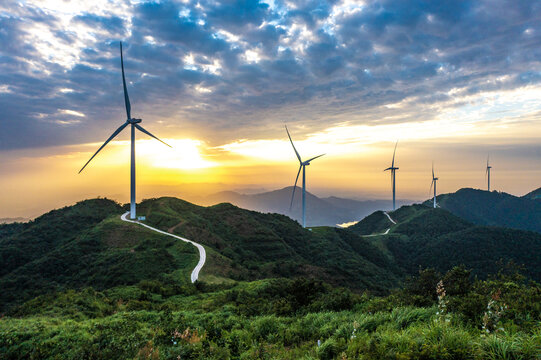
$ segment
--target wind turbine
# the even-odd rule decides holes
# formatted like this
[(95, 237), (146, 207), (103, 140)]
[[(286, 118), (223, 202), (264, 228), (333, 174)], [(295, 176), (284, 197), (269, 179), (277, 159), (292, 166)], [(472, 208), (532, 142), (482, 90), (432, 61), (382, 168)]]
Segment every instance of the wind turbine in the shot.
[(293, 203), (296, 186), (299, 176), (301, 169), (303, 173), (302, 184), (302, 225), (305, 229), (305, 202), (306, 192), (305, 171), (305, 167), (309, 165), (311, 161), (326, 154), (319, 155), (309, 159), (303, 162), (301, 158), (294, 145), (286, 125), (286, 131), (292, 146), (299, 161), (300, 165), (296, 178), (293, 189), (291, 201), (290, 206), (290, 212), (292, 207)]
[(433, 185), (434, 190), (433, 205), (434, 209), (435, 208), (437, 207), (436, 198), (436, 184), (438, 179), (439, 181), (439, 178), (435, 177), (434, 172), (434, 165), (432, 162), (432, 180), (430, 188), (430, 193)]
[(487, 157), (486, 175), (488, 182), (488, 188), (487, 186), (489, 193), (490, 191), (490, 169), (492, 168), (489, 164), (489, 154)]
[(397, 209), (395, 204), (396, 186), (395, 176), (396, 170), (400, 169), (399, 168), (394, 166), (395, 160), (395, 156), (398, 140), (395, 145), (391, 167), (388, 168), (383, 171), (387, 171), (390, 170), (391, 172), (391, 180), (393, 196), (393, 210)]
[(80, 174), (84, 169), (97, 154), (116, 136), (125, 128), (129, 125), (131, 125), (131, 158), (130, 165), (131, 163), (130, 182), (130, 218), (135, 220), (136, 216), (135, 186), (135, 129), (136, 129), (152, 137), (170, 147), (171, 146), (162, 141), (139, 125), (138, 123), (141, 123), (142, 119), (131, 118), (131, 107), (128, 95), (124, 72), (122, 49), (122, 43), (120, 43), (120, 51), (124, 96), (127, 118), (126, 122), (119, 127), (104, 143), (80, 170)]

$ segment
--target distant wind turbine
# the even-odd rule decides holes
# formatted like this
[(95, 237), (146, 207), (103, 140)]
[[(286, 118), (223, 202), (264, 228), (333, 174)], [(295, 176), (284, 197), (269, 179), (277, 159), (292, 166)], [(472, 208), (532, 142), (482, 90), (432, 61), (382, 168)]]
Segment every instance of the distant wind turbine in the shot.
[(286, 125), (286, 131), (288, 135), (290, 141), (296, 155), (299, 161), (300, 165), (296, 178), (293, 189), (291, 201), (290, 206), (290, 211), (291, 211), (293, 203), (296, 186), (299, 176), (301, 169), (303, 173), (302, 184), (302, 223), (303, 229), (305, 226), (305, 221), (306, 217), (305, 206), (306, 188), (305, 175), (305, 167), (309, 165), (311, 161), (326, 154), (319, 155), (309, 159), (303, 162), (301, 158), (294, 145)]
[(490, 169), (492, 168), (489, 164), (489, 154), (487, 157), (486, 175), (488, 182), (488, 186), (487, 186), (489, 193), (490, 191)]
[(434, 165), (432, 162), (432, 180), (430, 188), (430, 192), (432, 191), (432, 187), (434, 188), (433, 207), (435, 208), (437, 207), (436, 198), (437, 193), (436, 190), (436, 184), (438, 179), (439, 181), (439, 178), (435, 177), (434, 170)]
[(390, 170), (391, 172), (391, 180), (393, 196), (393, 210), (397, 209), (396, 208), (396, 204), (395, 202), (396, 196), (395, 198), (396, 192), (396, 181), (395, 176), (396, 170), (400, 169), (399, 168), (394, 166), (395, 162), (395, 157), (398, 140), (395, 145), (391, 167), (388, 168), (383, 171), (387, 171)]
[(131, 118), (131, 107), (128, 95), (125, 78), (124, 71), (122, 48), (122, 43), (120, 43), (120, 50), (122, 74), (125, 104), (127, 115), (127, 121), (119, 127), (104, 143), (80, 170), (80, 174), (84, 169), (97, 154), (116, 136), (125, 128), (129, 125), (131, 125), (131, 170), (130, 183), (131, 187), (130, 194), (130, 218), (135, 220), (136, 216), (135, 184), (135, 131), (136, 127), (140, 131), (152, 137), (170, 147), (171, 146), (162, 141), (139, 125), (142, 119)]

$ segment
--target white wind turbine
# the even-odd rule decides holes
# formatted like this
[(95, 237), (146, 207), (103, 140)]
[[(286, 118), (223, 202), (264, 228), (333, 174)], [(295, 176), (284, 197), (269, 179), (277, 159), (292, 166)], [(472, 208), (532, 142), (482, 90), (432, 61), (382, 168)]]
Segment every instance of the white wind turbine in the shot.
[(305, 206), (306, 188), (305, 175), (305, 167), (309, 165), (311, 161), (326, 154), (319, 155), (309, 159), (303, 162), (301, 158), (294, 145), (286, 125), (286, 131), (292, 146), (299, 161), (300, 165), (296, 178), (293, 189), (291, 201), (290, 206), (290, 212), (292, 207), (293, 203), (296, 186), (301, 169), (302, 169), (303, 173), (302, 186), (302, 223), (303, 229), (305, 226), (305, 221), (306, 217)]
[(104, 143), (80, 170), (80, 174), (83, 170), (98, 153), (117, 135), (125, 128), (129, 125), (131, 125), (131, 166), (130, 187), (131, 185), (130, 194), (130, 218), (135, 220), (136, 216), (135, 184), (135, 131), (136, 127), (140, 131), (152, 137), (170, 147), (171, 146), (162, 141), (139, 125), (142, 120), (131, 117), (131, 107), (128, 95), (124, 72), (122, 49), (122, 43), (120, 43), (121, 66), (122, 70), (122, 75), (124, 94), (125, 105), (127, 114), (127, 121), (119, 127)]
[(488, 186), (487, 186), (489, 193), (490, 191), (490, 171), (492, 167), (489, 164), (489, 156), (488, 154), (487, 158), (486, 175), (488, 183)]
[(434, 165), (432, 162), (432, 180), (430, 188), (430, 192), (432, 191), (432, 187), (434, 188), (433, 205), (434, 209), (435, 208), (437, 207), (436, 196), (437, 195), (436, 188), (436, 184), (438, 179), (439, 181), (439, 178), (435, 177), (434, 170)]
[(396, 181), (395, 176), (396, 172), (399, 168), (394, 166), (396, 150), (398, 141), (397, 141), (395, 145), (391, 167), (388, 168), (383, 171), (387, 171), (390, 170), (391, 172), (391, 180), (393, 196), (393, 210), (397, 209), (396, 208), (395, 200), (396, 198)]

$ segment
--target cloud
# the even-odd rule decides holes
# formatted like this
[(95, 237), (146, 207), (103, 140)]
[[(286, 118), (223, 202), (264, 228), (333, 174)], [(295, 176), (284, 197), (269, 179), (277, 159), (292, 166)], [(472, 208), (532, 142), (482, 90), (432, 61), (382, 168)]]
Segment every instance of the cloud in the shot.
[[(67, 8), (30, 1), (22, 4), (10, 1), (0, 5), (0, 104), (4, 126), (0, 138), (0, 149), (20, 148), (88, 142), (103, 138), (125, 118), (119, 63), (118, 40), (124, 41), (126, 77), (134, 115), (148, 120), (151, 128), (168, 136), (200, 132), (209, 143), (217, 145), (234, 141), (240, 137), (270, 139), (280, 131), (277, 122), (303, 123), (306, 133), (323, 130), (346, 121), (354, 126), (431, 121), (458, 109), (472, 109), (468, 99), (475, 95), (539, 86), (541, 79), (541, 26), (537, 20), (541, 15), (541, 6), (538, 2), (483, 1), (333, 1), (309, 0), (297, 2), (275, 1), (164, 1), (157, 2), (78, 4)], [(523, 108), (519, 100), (512, 108), (503, 108), (502, 118)], [(86, 117), (58, 113), (58, 109), (69, 109)], [(497, 121), (486, 109), (477, 113)]]

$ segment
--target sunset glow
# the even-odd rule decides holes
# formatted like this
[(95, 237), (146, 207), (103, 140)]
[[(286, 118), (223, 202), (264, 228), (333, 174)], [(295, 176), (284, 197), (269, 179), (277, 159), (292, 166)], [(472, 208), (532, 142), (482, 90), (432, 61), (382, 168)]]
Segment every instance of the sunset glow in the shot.
[(128, 198), (129, 172), (129, 143), (127, 131), (113, 140), (79, 176), (76, 172), (125, 119), (118, 46), (123, 40), (127, 82), (134, 117), (143, 119), (144, 127), (171, 145), (171, 149), (139, 132), (136, 141), (138, 198), (175, 195), (194, 201), (219, 190), (271, 190), (292, 185), (298, 166), (284, 129), (286, 124), (303, 159), (325, 153), (309, 170), (309, 191), (317, 194), (360, 198), (389, 198), (389, 177), (382, 170), (388, 166), (394, 144), (398, 139), (398, 198), (418, 200), (427, 199), (431, 164), (434, 160), (440, 179), (438, 189), (445, 193), (464, 187), (483, 187), (485, 158), (491, 154), (494, 189), (520, 195), (537, 188), (541, 162), (539, 122), (541, 115), (541, 55), (535, 46), (541, 38), (538, 6), (521, 12), (511, 5), (480, 1), (461, 6), (412, 3), (405, 18), (404, 8), (392, 3), (344, 0), (323, 5), (316, 15), (296, 2), (256, 1), (249, 10), (236, 3), (85, 1), (29, 1), (1, 3), (0, 8), (4, 61), (0, 66), (0, 106), (3, 110), (0, 138), (0, 217), (22, 216), (33, 217), (46, 210), (89, 197), (108, 196), (124, 203)]

